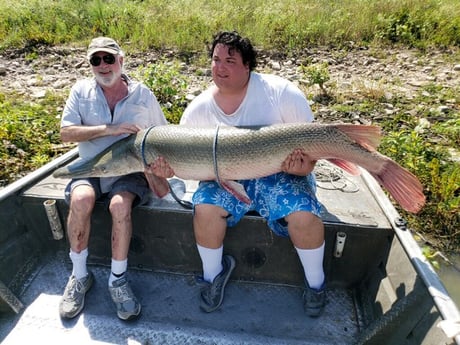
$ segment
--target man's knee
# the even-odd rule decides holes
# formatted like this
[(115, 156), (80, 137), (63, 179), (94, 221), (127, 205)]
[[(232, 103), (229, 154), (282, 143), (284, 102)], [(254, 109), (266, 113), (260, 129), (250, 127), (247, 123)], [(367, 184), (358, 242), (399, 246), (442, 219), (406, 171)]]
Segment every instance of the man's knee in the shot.
[(299, 212), (294, 212), (287, 216), (285, 218), (289, 225), (292, 226), (308, 228), (322, 228), (323, 224), (321, 218), (312, 213), (304, 211), (297, 211)]
[(286, 217), (288, 224), (288, 232), (295, 246), (299, 248), (315, 248), (322, 244), (324, 240), (324, 226), (321, 219), (312, 213), (306, 212), (295, 212)]
[(70, 206), (73, 211), (77, 211), (85, 213), (91, 212), (94, 206), (96, 198), (94, 190), (87, 186), (79, 186), (72, 191), (70, 202)]
[(217, 218), (224, 218), (224, 219), (228, 216), (228, 212), (224, 209), (219, 206), (214, 205), (210, 204), (200, 204), (195, 206), (194, 213), (195, 218), (202, 220)]
[(113, 218), (129, 218), (131, 213), (132, 205), (134, 198), (125, 198), (118, 195), (115, 195), (111, 200), (109, 206), (109, 210)]

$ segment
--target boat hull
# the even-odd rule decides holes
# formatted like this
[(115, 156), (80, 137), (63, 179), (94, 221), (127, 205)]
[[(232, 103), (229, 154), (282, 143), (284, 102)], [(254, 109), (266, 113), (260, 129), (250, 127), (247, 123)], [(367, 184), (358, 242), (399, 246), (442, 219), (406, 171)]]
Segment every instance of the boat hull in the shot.
[[(323, 315), (317, 319), (308, 318), (303, 312), (301, 299), (303, 284), (303, 274), (296, 254), (288, 238), (277, 237), (269, 231), (264, 220), (256, 214), (247, 214), (238, 225), (228, 229), (224, 250), (235, 257), (237, 266), (231, 278), (222, 308), (213, 314), (202, 313), (198, 306), (199, 286), (195, 285), (195, 277), (202, 269), (194, 241), (191, 210), (183, 208), (171, 196), (161, 199), (152, 197), (149, 204), (133, 210), (133, 235), (129, 256), (129, 279), (134, 290), (143, 305), (142, 317), (132, 325), (120, 325), (106, 289), (110, 263), (110, 217), (102, 203), (97, 203), (92, 220), (89, 263), (97, 282), (88, 295), (85, 309), (77, 321), (64, 322), (59, 319), (57, 311), (59, 299), (71, 270), (66, 236), (60, 240), (54, 239), (43, 203), (47, 200), (55, 200), (59, 219), (64, 229), (68, 208), (63, 198), (66, 180), (52, 178), (51, 173), (59, 165), (68, 164), (62, 160), (23, 181), (0, 192), (0, 214), (3, 221), (0, 225), (0, 280), (7, 289), (2, 297), (13, 296), (20, 302), (15, 312), (12, 301), (0, 298), (0, 339), (3, 345), (21, 343), (28, 336), (50, 339), (50, 344), (81, 339), (91, 342), (121, 343), (131, 339), (140, 343), (191, 343), (231, 344), (236, 343), (259, 344), (454, 344), (455, 340), (448, 338), (437, 325), (445, 317), (430, 293), (425, 280), (401, 241), (400, 232), (408, 231), (395, 227), (394, 219), (398, 214), (392, 209), (387, 213), (384, 193), (366, 182), (366, 176), (346, 177), (347, 188), (334, 179), (333, 188), (318, 175), (319, 197), (324, 206), (323, 219), (325, 223), (326, 237), (324, 268), (326, 273), (328, 302)], [(189, 201), (197, 182), (172, 178), (169, 183), (180, 198)], [(344, 236), (345, 241), (342, 252), (337, 244)]]

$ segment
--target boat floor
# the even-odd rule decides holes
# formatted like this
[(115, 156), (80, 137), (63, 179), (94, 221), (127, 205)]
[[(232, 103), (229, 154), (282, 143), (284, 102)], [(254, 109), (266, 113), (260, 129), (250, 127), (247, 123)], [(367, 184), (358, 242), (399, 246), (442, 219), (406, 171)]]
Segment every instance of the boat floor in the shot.
[(177, 274), (129, 269), (129, 278), (132, 288), (144, 307), (138, 320), (125, 322), (118, 319), (107, 289), (109, 268), (98, 265), (89, 266), (95, 276), (95, 283), (87, 295), (84, 311), (73, 320), (61, 320), (58, 314), (59, 299), (67, 282), (61, 278), (69, 275), (71, 268), (67, 253), (62, 250), (42, 259), (26, 285), (19, 298), (27, 308), (19, 315), (12, 314), (0, 315), (0, 337), (5, 345), (29, 343), (31, 338), (40, 343), (52, 344), (89, 343), (129, 344), (316, 344), (350, 344), (360, 329), (359, 308), (355, 305), (352, 291), (340, 288), (327, 289), (328, 301), (324, 313), (320, 318), (310, 318), (304, 314), (302, 303), (302, 288), (293, 286), (230, 280), (226, 290), (226, 297), (221, 309), (209, 314), (199, 311), (199, 286), (195, 284), (194, 274)]

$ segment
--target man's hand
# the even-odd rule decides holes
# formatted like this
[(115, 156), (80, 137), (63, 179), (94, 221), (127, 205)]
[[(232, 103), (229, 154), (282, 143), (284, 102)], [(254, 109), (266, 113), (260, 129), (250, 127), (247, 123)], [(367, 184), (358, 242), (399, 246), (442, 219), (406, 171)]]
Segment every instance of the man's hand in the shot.
[(311, 160), (307, 154), (303, 150), (299, 149), (295, 149), (286, 159), (282, 164), (282, 171), (289, 174), (301, 176), (306, 176), (312, 172), (316, 164), (316, 160)]
[(164, 197), (169, 191), (169, 184), (167, 178), (174, 176), (174, 171), (169, 165), (163, 157), (159, 157), (150, 165), (145, 167), (144, 173), (148, 182), (150, 188), (156, 195), (160, 197)]
[(132, 134), (136, 133), (142, 129), (138, 126), (134, 124), (128, 123), (122, 123), (120, 124), (108, 125), (107, 128), (111, 135), (115, 136), (123, 134)]
[(168, 178), (173, 177), (174, 175), (174, 171), (163, 157), (159, 156), (153, 163), (146, 167), (145, 171), (149, 173), (151, 173), (159, 177)]

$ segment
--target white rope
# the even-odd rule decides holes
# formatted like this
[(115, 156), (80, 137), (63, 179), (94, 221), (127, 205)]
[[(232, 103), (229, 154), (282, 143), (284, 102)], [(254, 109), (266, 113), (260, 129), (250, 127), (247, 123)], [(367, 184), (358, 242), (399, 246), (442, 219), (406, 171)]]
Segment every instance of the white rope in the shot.
[(358, 185), (350, 179), (345, 176), (343, 170), (337, 167), (333, 166), (329, 163), (323, 162), (318, 162), (316, 166), (314, 171), (318, 187), (327, 190), (339, 190), (346, 193), (355, 193), (359, 191)]

